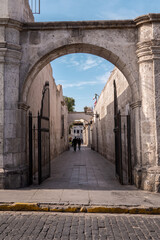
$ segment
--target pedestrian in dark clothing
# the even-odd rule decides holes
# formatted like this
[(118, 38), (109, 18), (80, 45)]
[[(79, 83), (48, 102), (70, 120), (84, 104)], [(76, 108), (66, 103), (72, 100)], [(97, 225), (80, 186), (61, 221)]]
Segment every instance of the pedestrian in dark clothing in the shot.
[(72, 142), (72, 143), (74, 150), (75, 152), (76, 150), (77, 142), (77, 138), (75, 137)]
[(81, 140), (82, 139), (78, 138), (78, 147), (80, 151), (81, 145)]

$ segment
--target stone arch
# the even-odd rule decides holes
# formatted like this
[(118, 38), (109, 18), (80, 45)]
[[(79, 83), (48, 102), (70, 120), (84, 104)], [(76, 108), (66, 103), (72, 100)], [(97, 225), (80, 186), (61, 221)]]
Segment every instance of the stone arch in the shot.
[[(141, 99), (139, 89), (139, 78), (138, 63), (136, 55), (136, 47), (135, 42), (122, 44), (122, 50), (121, 45), (116, 39), (115, 48), (114, 47), (114, 43), (104, 47), (103, 44), (93, 43), (94, 41), (90, 43), (82, 42), (78, 39), (73, 39), (73, 43), (71, 43), (66, 40), (61, 40), (60, 38), (60, 43), (55, 42), (55, 44), (50, 42), (48, 46), (43, 43), (38, 46), (38, 43), (36, 46), (32, 45), (28, 45), (28, 51), (27, 60), (22, 56), (23, 65), (20, 71), (20, 102), (25, 103), (27, 99), (27, 95), (33, 80), (40, 71), (49, 63), (57, 58), (68, 54), (77, 53), (86, 53), (95, 55), (103, 58), (109, 61), (113, 64), (122, 72), (126, 79), (131, 89), (131, 100), (132, 102), (131, 107), (133, 115), (133, 129), (134, 133), (133, 139), (134, 153), (135, 164), (139, 164), (141, 161), (141, 139), (140, 118), (140, 114), (139, 109), (141, 106)], [(127, 51), (127, 47), (131, 46), (131, 51)], [(21, 48), (25, 50), (25, 45)], [(35, 55), (31, 52), (35, 52)], [(24, 61), (26, 64), (25, 66)]]
[[(69, 120), (68, 125), (72, 125), (70, 124), (74, 123), (74, 121), (70, 121)], [(88, 123), (90, 123), (85, 119), (81, 119), (83, 120)], [(77, 118), (77, 120), (78, 120), (78, 119)]]
[(21, 83), (20, 94), (20, 102), (26, 102), (27, 96), (28, 91), (32, 82), (38, 73), (49, 63), (57, 58), (68, 54), (77, 53), (86, 53), (95, 55), (103, 58), (109, 61), (113, 64), (123, 73), (126, 78), (131, 89), (132, 95), (132, 101), (135, 102), (139, 100), (140, 99), (139, 94), (138, 80), (137, 76), (134, 76), (134, 73), (132, 69), (133, 68), (132, 64), (128, 65), (128, 63), (123, 61), (117, 53), (117, 55), (111, 51), (105, 48), (96, 45), (83, 43), (79, 43), (75, 44), (70, 44), (64, 45), (53, 50), (52, 51), (46, 47), (46, 49), (39, 49), (39, 53), (38, 56), (40, 57), (32, 57), (28, 67), (27, 65), (28, 70), (24, 71), (27, 72), (21, 80), (22, 84)]
[(85, 121), (89, 123), (92, 119), (93, 115), (92, 117), (92, 114), (87, 114), (83, 112), (72, 112), (74, 113), (69, 113), (68, 116), (68, 122), (69, 124), (77, 120), (83, 119)]

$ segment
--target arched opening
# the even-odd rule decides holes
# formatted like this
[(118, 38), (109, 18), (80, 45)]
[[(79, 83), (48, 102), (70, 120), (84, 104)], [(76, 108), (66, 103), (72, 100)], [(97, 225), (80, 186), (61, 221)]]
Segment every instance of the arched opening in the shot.
[(81, 43), (77, 43), (79, 44), (71, 44), (65, 45), (55, 49), (56, 50), (50, 50), (54, 47), (46, 47), (46, 49), (40, 50), (39, 56), (43, 55), (37, 59), (36, 59), (34, 55), (31, 60), (31, 62), (27, 68), (26, 73), (23, 77), (21, 86), (20, 97), (20, 101), (25, 102), (27, 97), (28, 90), (32, 82), (39, 72), (48, 64), (52, 61), (60, 57), (68, 54), (77, 53), (87, 53), (95, 55), (99, 57), (101, 57), (110, 62), (118, 68), (123, 74), (127, 80), (128, 83), (132, 90), (132, 101), (134, 102), (138, 100), (139, 100), (139, 90), (137, 84), (137, 80), (133, 76), (132, 66), (128, 66), (127, 63), (123, 62), (118, 55), (116, 55), (110, 51), (104, 48), (97, 46), (89, 44)]
[[(102, 143), (107, 139), (108, 144), (112, 138), (114, 142), (114, 136), (113, 132), (114, 126), (113, 124), (114, 120), (114, 115), (113, 86), (113, 82), (114, 74), (118, 80), (118, 75), (126, 81), (126, 91), (127, 92), (123, 93), (123, 87), (119, 89), (118, 96), (124, 100), (129, 91), (129, 98), (126, 97), (126, 102), (121, 105), (129, 104), (127, 107), (122, 106), (123, 111), (123, 115), (129, 110), (129, 106), (132, 102), (138, 99), (138, 92), (136, 82), (132, 74), (129, 69), (125, 67), (126, 65), (116, 56), (107, 50), (97, 47), (84, 44), (80, 45), (78, 44), (76, 45), (70, 45), (63, 47), (57, 49), (50, 53), (49, 53), (39, 60), (29, 72), (25, 82), (24, 83), (22, 89), (21, 97), (21, 101), (28, 103), (28, 97), (30, 93), (31, 85), (33, 89), (37, 88), (32, 86), (32, 84), (40, 71), (41, 71), (43, 67), (47, 65), (50, 61), (60, 57), (61, 56), (73, 53), (90, 53), (104, 58), (111, 61), (117, 67), (115, 71), (112, 75), (112, 79), (110, 81), (111, 86), (110, 87), (110, 91), (112, 88), (112, 100), (102, 107), (101, 103), (96, 106), (93, 112), (93, 121), (94, 123), (91, 128), (92, 138), (92, 148), (102, 154), (103, 156), (108, 157), (106, 152), (110, 152), (110, 158), (114, 163), (115, 154), (114, 149), (103, 145)], [(64, 124), (64, 104), (62, 98), (63, 96), (60, 85), (58, 88), (59, 93), (55, 93), (60, 95), (61, 101), (61, 112), (56, 112), (57, 116), (58, 114), (62, 125)], [(112, 118), (108, 119), (106, 117), (110, 110)], [(63, 150), (65, 150), (68, 143), (68, 139), (65, 139), (65, 146)], [(102, 94), (99, 99), (99, 101), (104, 101)], [(61, 138), (65, 137), (64, 136), (61, 129)], [(109, 134), (107, 136), (107, 131), (113, 136), (110, 138)], [(135, 165), (135, 159), (133, 155), (133, 165)], [(109, 123), (109, 131), (106, 129)], [(52, 98), (51, 102), (56, 99)], [(60, 154), (59, 152), (54, 155)], [(134, 123), (134, 118), (132, 120)], [(103, 130), (103, 125), (105, 127)], [(54, 138), (53, 145), (55, 141)], [(110, 94), (108, 91), (108, 95)], [(51, 144), (52, 146), (52, 139)]]

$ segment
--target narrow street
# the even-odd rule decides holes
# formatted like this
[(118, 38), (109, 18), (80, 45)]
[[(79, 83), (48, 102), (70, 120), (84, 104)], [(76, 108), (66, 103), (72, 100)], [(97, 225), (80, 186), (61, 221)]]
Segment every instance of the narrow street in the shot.
[(51, 177), (46, 180), (40, 185), (33, 185), (27, 188), (11, 190), (0, 190), (0, 203), (4, 202), (39, 203), (63, 204), (84, 205), (125, 206), (134, 206), (155, 207), (159, 206), (159, 194), (158, 194), (137, 189), (134, 185), (120, 185), (120, 184), (115, 177), (114, 165), (109, 162), (102, 156), (96, 152), (86, 147), (82, 147), (80, 151), (78, 149), (75, 153), (72, 148), (68, 151), (65, 152), (51, 162)]

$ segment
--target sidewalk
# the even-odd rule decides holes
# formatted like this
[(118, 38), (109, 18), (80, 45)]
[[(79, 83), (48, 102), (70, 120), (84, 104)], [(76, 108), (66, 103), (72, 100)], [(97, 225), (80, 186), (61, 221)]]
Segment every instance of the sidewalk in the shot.
[(0, 204), (7, 203), (7, 204), (20, 203), (33, 203), (55, 205), (59, 206), (66, 205), (75, 206), (79, 205), (80, 207), (85, 206), (91, 207), (98, 206), (111, 207), (118, 208), (116, 207), (135, 208), (160, 208), (160, 194), (137, 190), (135, 186), (125, 185), (120, 185), (114, 175), (114, 166), (98, 153), (83, 146), (80, 151), (74, 152), (72, 149), (64, 153), (51, 162), (51, 177), (45, 181), (39, 186), (31, 186), (26, 188), (15, 190), (0, 190)]

